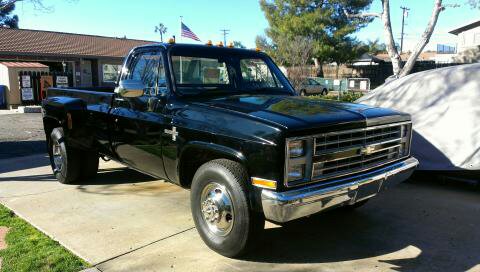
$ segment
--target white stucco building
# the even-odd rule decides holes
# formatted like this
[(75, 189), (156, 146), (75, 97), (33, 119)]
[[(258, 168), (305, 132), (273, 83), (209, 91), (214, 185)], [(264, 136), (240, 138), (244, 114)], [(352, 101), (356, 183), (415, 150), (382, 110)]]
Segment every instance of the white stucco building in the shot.
[(457, 36), (457, 55), (455, 58), (456, 61), (469, 63), (472, 62), (480, 62), (480, 20), (478, 20), (456, 28), (448, 32)]

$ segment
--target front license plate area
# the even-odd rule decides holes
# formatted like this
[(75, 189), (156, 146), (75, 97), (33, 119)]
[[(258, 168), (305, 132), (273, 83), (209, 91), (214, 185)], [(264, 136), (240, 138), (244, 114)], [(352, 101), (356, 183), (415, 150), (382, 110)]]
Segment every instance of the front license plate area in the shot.
[(383, 182), (383, 179), (379, 179), (369, 183), (359, 186), (356, 196), (356, 200), (354, 201), (358, 201), (375, 196), (378, 193)]

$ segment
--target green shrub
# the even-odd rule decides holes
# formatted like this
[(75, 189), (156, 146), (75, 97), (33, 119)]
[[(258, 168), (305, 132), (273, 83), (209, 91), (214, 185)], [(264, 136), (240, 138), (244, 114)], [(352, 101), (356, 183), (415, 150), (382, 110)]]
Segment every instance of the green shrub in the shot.
[(335, 100), (345, 102), (353, 102), (359, 98), (363, 96), (363, 94), (361, 93), (347, 91), (349, 92), (344, 92), (340, 94), (340, 97), (338, 97), (338, 93), (334, 93), (330, 92), (329, 94), (324, 96), (322, 95), (318, 95), (306, 96), (307, 98), (315, 100), (320, 99)]

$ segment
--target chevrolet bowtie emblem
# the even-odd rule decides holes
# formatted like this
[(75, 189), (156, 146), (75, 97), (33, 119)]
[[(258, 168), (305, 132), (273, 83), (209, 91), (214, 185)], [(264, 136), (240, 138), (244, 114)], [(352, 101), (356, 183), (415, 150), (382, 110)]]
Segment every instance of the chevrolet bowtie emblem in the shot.
[(373, 146), (365, 146), (367, 147), (362, 147), (360, 151), (360, 154), (366, 155), (370, 155), (371, 154), (375, 151), (375, 147)]

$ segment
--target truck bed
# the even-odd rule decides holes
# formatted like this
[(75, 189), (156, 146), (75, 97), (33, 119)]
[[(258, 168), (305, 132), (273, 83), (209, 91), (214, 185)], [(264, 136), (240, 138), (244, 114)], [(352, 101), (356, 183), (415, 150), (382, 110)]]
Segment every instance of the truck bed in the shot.
[[(87, 106), (89, 110), (96, 110), (90, 107), (93, 106), (102, 106), (108, 105), (110, 107), (113, 98), (113, 94), (114, 88), (110, 87), (99, 87), (95, 88), (49, 88), (47, 91), (47, 99), (55, 97), (66, 97), (77, 98), (81, 99), (86, 102)], [(102, 109), (103, 112), (106, 109)]]
[(71, 114), (71, 125), (73, 128), (72, 133), (74, 134), (69, 135), (70, 144), (88, 149), (94, 147), (102, 154), (112, 157), (113, 155), (110, 143), (111, 139), (110, 132), (112, 128), (112, 122), (110, 117), (110, 113), (113, 99), (113, 88), (84, 88), (80, 89), (68, 88), (49, 88), (47, 91), (47, 96), (43, 103), (43, 107), (48, 118), (60, 121), (64, 119), (67, 112)]

